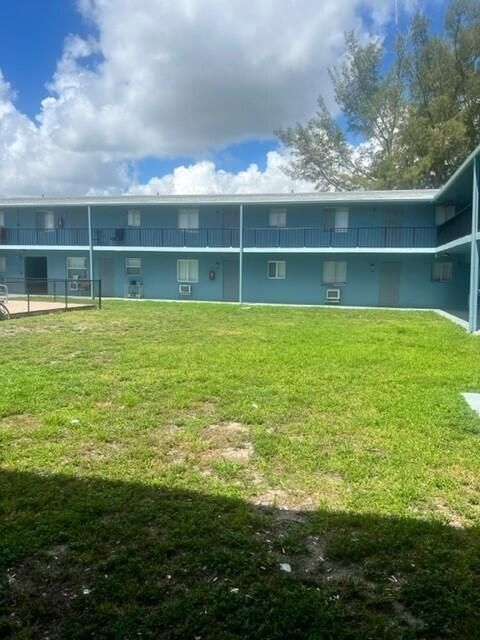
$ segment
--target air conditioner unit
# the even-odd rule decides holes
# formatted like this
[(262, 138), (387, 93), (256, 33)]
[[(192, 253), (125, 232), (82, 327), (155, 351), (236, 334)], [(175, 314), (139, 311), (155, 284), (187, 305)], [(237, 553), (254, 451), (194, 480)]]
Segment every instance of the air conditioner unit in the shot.
[(125, 294), (127, 298), (134, 298), (136, 299), (143, 298), (143, 284), (140, 280), (136, 280), (132, 279), (134, 280), (129, 280), (126, 286), (126, 290)]
[(326, 301), (329, 302), (340, 302), (341, 296), (341, 290), (339, 289), (327, 289), (326, 292)]
[(192, 293), (192, 285), (183, 283), (184, 284), (179, 284), (179, 294), (183, 296), (190, 296)]

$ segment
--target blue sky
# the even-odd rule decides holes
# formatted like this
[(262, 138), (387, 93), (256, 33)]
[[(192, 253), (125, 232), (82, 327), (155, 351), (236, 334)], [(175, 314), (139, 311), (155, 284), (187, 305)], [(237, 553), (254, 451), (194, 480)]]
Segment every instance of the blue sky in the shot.
[[(171, 173), (180, 165), (188, 165), (202, 160), (213, 161), (217, 170), (236, 174), (255, 162), (263, 173), (268, 163), (267, 152), (279, 149), (272, 130), (308, 116), (314, 111), (316, 94), (329, 92), (326, 67), (338, 58), (340, 38), (344, 28), (359, 28), (384, 34), (388, 45), (396, 31), (393, 17), (378, 26), (375, 11), (383, 9), (382, 1), (342, 0), (332, 4), (331, 12), (345, 4), (345, 20), (335, 13), (335, 23), (330, 32), (319, 15), (319, 29), (326, 28), (324, 49), (315, 43), (315, 36), (322, 41), (322, 34), (309, 34), (308, 27), (316, 17), (311, 0), (300, 0), (295, 6), (288, 0), (278, 0), (299, 9), (292, 14), (299, 25), (298, 33), (305, 33), (306, 45), (300, 51), (294, 71), (290, 58), (271, 77), (270, 72), (281, 49), (268, 50), (269, 27), (260, 25), (257, 40), (249, 41), (247, 33), (233, 41), (231, 49), (238, 53), (235, 59), (229, 48), (229, 40), (222, 35), (223, 24), (233, 17), (228, 13), (217, 15), (218, 26), (199, 20), (198, 29), (192, 32), (166, 2), (159, 17), (159, 57), (172, 54), (186, 59), (178, 70), (172, 68), (172, 75), (185, 75), (185, 81), (177, 86), (172, 79), (159, 75), (159, 86), (168, 85), (168, 97), (172, 102), (163, 114), (165, 99), (162, 94), (156, 103), (146, 106), (145, 114), (133, 113), (139, 128), (155, 127), (155, 115), (158, 111), (158, 141), (154, 142), (156, 131), (136, 148), (132, 137), (116, 149), (116, 140), (106, 142), (105, 153), (112, 153), (112, 162), (122, 162), (138, 183), (145, 183), (153, 177)], [(16, 96), (11, 99), (17, 112), (26, 116), (38, 127), (35, 117), (41, 112), (41, 101), (49, 95), (57, 96), (76, 74), (80, 77), (94, 62), (110, 56), (122, 58), (122, 46), (111, 42), (118, 32), (115, 23), (145, 11), (147, 16), (150, 6), (164, 4), (150, 0), (126, 1), (131, 3), (130, 14), (103, 10), (89, 12), (85, 5), (95, 5), (98, 0), (83, 0), (82, 12), (74, 0), (3, 0), (0, 4), (0, 70)], [(49, 112), (48, 136), (67, 153), (93, 153), (97, 159), (104, 149), (94, 143), (101, 138), (90, 125), (84, 133), (68, 120), (68, 108), (61, 97)], [(228, 58), (223, 67), (212, 71), (212, 78), (207, 67), (188, 62), (186, 50), (175, 51), (176, 39), (169, 40), (169, 31), (161, 31), (162, 22), (169, 22), (190, 38), (208, 29), (217, 45), (207, 54), (207, 66), (220, 67), (216, 56)], [(65, 40), (71, 34), (78, 36), (83, 43), (96, 41), (102, 44), (86, 56), (75, 54), (74, 59), (53, 92), (48, 88), (65, 52)], [(126, 38), (127, 49), (131, 38), (139, 39), (139, 45), (132, 54), (132, 76), (140, 73), (153, 48), (141, 50), (143, 22), (139, 21)], [(211, 87), (210, 95), (200, 96), (198, 102), (205, 110), (201, 116), (206, 122), (195, 127), (198, 111), (190, 114), (184, 103), (192, 99), (188, 92), (189, 85), (197, 96), (199, 86)], [(265, 69), (249, 83), (249, 75), (260, 66), (257, 57), (235, 69), (239, 56), (252, 54), (258, 42), (264, 48)], [(445, 3), (440, 0), (424, 0), (435, 28), (439, 27)], [(115, 70), (106, 72), (105, 84), (109, 87), (117, 81), (119, 87), (107, 109), (119, 107), (118, 100), (125, 78), (118, 80)], [(91, 101), (101, 114), (107, 111), (96, 94)], [(248, 14), (239, 9), (236, 24), (242, 24)], [(220, 125), (207, 121), (212, 105), (217, 112), (211, 114)], [(89, 87), (99, 88), (93, 79), (84, 90), (90, 101)], [(235, 73), (242, 83), (238, 90), (231, 78)], [(312, 14), (302, 22), (302, 6)], [(405, 23), (405, 13), (400, 10), (400, 29)], [(60, 118), (52, 125), (50, 111)], [(178, 108), (181, 121), (175, 123), (175, 112)], [(284, 21), (278, 28), (288, 30), (288, 22)], [(204, 76), (202, 84), (194, 85), (199, 76)], [(72, 114), (81, 100), (69, 108)], [(243, 99), (247, 108), (237, 107)], [(210, 4), (217, 0), (198, 0)], [(264, 0), (268, 10), (271, 0)], [(399, 6), (404, 8), (404, 1), (398, 0)], [(272, 24), (272, 40), (276, 32)], [(292, 48), (299, 43), (292, 39)], [(131, 122), (132, 114), (124, 116)], [(110, 181), (117, 180), (111, 172)], [(157, 42), (153, 33), (152, 46)], [(225, 111), (220, 109), (225, 100)], [(187, 77), (191, 67), (192, 78)], [(74, 139), (72, 148), (66, 148)], [(145, 40), (152, 36), (146, 32)]]
[(5, 76), (17, 91), (17, 107), (32, 117), (38, 113), (40, 102), (46, 95), (45, 85), (53, 76), (57, 62), (61, 55), (65, 38), (70, 33), (78, 33), (86, 37), (91, 28), (76, 9), (75, 3), (71, 0), (3, 0), (0, 4), (0, 66)]

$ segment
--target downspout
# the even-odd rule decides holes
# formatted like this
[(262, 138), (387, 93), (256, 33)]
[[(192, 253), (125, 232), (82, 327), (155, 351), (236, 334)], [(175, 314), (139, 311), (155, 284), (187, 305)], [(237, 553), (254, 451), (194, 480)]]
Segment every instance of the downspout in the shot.
[(87, 208), (88, 216), (88, 228), (89, 250), (89, 266), (91, 285), (91, 298), (93, 299), (95, 298), (94, 281), (93, 283), (94, 278), (93, 265), (93, 239), (91, 219), (91, 207), (89, 204)]
[(473, 182), (472, 205), (472, 226), (471, 249), (470, 280), (469, 313), (469, 332), (475, 332), (478, 328), (478, 300), (479, 278), (479, 251), (477, 238), (477, 234), (479, 227), (479, 181), (478, 177), (479, 167), (478, 156), (473, 159)]
[(240, 204), (239, 217), (239, 304), (241, 305), (243, 302), (243, 204)]

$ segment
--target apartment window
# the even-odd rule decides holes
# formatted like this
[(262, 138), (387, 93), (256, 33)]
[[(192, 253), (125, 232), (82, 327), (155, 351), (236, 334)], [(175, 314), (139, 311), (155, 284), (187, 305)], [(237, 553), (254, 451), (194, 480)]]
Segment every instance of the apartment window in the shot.
[(180, 283), (194, 283), (198, 282), (198, 260), (177, 260), (177, 281)]
[(79, 257), (67, 257), (67, 280), (87, 280), (87, 257)]
[(336, 208), (329, 208), (325, 210), (324, 221), (324, 227), (327, 229), (334, 229), (338, 233), (345, 232), (348, 230), (349, 222), (349, 211), (347, 207), (338, 207)]
[(323, 264), (323, 284), (332, 284), (338, 285), (346, 283), (347, 267), (346, 261), (325, 261)]
[(446, 206), (437, 206), (435, 210), (435, 221), (436, 225), (440, 225), (444, 223), (450, 219), (455, 216), (455, 206), (451, 205)]
[(2, 211), (0, 211), (0, 227), (4, 227), (5, 225), (5, 213)]
[(129, 227), (140, 227), (141, 225), (141, 214), (139, 210), (128, 210), (127, 217), (127, 223)]
[(433, 262), (432, 265), (431, 279), (435, 282), (446, 282), (452, 280), (453, 270), (453, 263), (449, 262)]
[(269, 279), (286, 279), (286, 261), (269, 261), (268, 263), (267, 274)]
[(55, 229), (55, 216), (53, 211), (41, 211), (37, 213), (37, 229), (42, 230), (50, 231)]
[(141, 258), (132, 257), (130, 258), (126, 258), (126, 271), (127, 275), (137, 275), (141, 274), (142, 267)]
[(198, 209), (180, 209), (178, 213), (178, 228), (188, 230), (197, 230), (199, 227), (199, 213)]
[(0, 256), (0, 273), (2, 273), (6, 272), (6, 257), (4, 256)]
[(269, 226), (274, 227), (285, 227), (287, 223), (287, 210), (284, 208), (274, 208), (270, 209), (269, 216)]

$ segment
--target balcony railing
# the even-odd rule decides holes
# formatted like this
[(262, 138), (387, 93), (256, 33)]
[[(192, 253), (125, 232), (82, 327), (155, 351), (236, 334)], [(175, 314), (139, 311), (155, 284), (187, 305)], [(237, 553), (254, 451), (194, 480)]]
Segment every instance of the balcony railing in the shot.
[(167, 228), (118, 228), (114, 229), (93, 229), (93, 243), (97, 246), (120, 246), (159, 247), (226, 248), (239, 246), (239, 230), (230, 228), (211, 228), (189, 229)]
[(287, 227), (278, 229), (266, 228), (245, 229), (245, 247), (300, 248), (416, 248), (427, 248), (436, 246), (436, 227), (362, 227), (327, 229), (321, 228), (294, 228)]
[[(342, 229), (329, 229), (316, 227), (248, 228), (244, 229), (244, 247), (249, 248), (430, 248), (438, 245), (437, 228), (433, 227), (354, 227)], [(239, 229), (203, 228), (194, 230), (171, 228), (94, 228), (92, 232), (93, 245), (98, 247), (209, 248), (239, 248)], [(24, 245), (87, 246), (89, 242), (87, 229), (65, 229), (45, 230), (14, 228), (0, 228), (0, 245)]]
[(472, 213), (471, 209), (467, 209), (450, 219), (438, 227), (438, 245), (442, 245), (450, 242), (470, 234), (472, 229)]
[(46, 230), (42, 229), (20, 228), (9, 228), (2, 227), (0, 230), (0, 245), (48, 245), (57, 246), (61, 245), (70, 246), (80, 246), (89, 244), (88, 232), (87, 228), (76, 229), (66, 228), (58, 228)]

